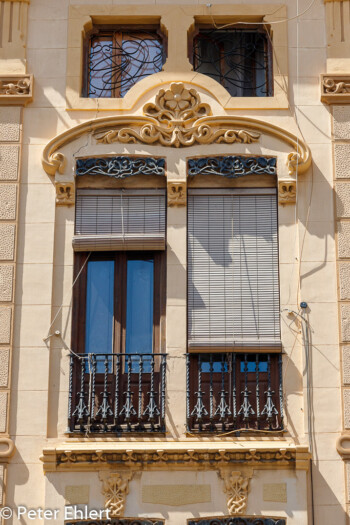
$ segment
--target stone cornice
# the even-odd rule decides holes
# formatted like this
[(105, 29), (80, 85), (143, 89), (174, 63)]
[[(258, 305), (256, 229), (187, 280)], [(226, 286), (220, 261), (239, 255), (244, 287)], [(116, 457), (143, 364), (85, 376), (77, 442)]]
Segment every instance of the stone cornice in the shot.
[(0, 105), (26, 105), (27, 103), (32, 101), (33, 95), (33, 75), (26, 75), (16, 74), (8, 75), (0, 74)]
[(350, 104), (350, 74), (322, 74), (321, 77), (321, 101), (327, 104)]
[(224, 466), (237, 467), (247, 466), (262, 469), (268, 469), (275, 468), (308, 470), (310, 455), (306, 446), (296, 446), (289, 442), (279, 441), (261, 442), (188, 442), (141, 442), (137, 443), (93, 442), (80, 441), (45, 448), (41, 457), (45, 472), (60, 471), (84, 471), (114, 469), (138, 470), (185, 469), (216, 470)]
[(115, 142), (133, 144), (138, 143), (151, 145), (156, 144), (168, 147), (186, 147), (196, 144), (206, 145), (215, 143), (226, 144), (240, 143), (247, 144), (260, 141), (261, 134), (270, 135), (289, 145), (294, 150), (287, 155), (286, 162), (290, 176), (295, 176), (297, 169), (299, 174), (305, 172), (311, 164), (311, 153), (309, 148), (302, 139), (286, 130), (272, 124), (248, 117), (228, 116), (213, 116), (209, 105), (201, 103), (199, 95), (194, 89), (187, 90), (182, 83), (172, 84), (169, 90), (161, 89), (156, 96), (155, 103), (148, 103), (143, 108), (143, 116), (116, 116), (94, 119), (78, 125), (58, 135), (49, 142), (44, 149), (42, 163), (45, 170), (49, 175), (53, 175), (57, 172), (63, 174), (66, 166), (66, 160), (64, 155), (59, 149), (85, 134), (91, 134), (96, 144), (111, 144)]

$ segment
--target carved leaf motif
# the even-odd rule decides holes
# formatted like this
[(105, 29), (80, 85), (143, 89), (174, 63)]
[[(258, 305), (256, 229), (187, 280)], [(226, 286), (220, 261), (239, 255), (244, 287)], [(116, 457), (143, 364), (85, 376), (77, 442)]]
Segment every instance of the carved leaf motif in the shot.
[(200, 101), (200, 97), (195, 89), (186, 89), (183, 83), (172, 83), (169, 90), (160, 90), (156, 97), (155, 102), (146, 104), (143, 109), (145, 117), (151, 120), (137, 129), (120, 127), (107, 130), (94, 134), (98, 143), (110, 144), (114, 142), (129, 143), (135, 143), (139, 142), (149, 144), (159, 143), (164, 146), (178, 147), (183, 146), (191, 146), (196, 143), (200, 144), (223, 143), (227, 144), (238, 143), (244, 143), (248, 144), (259, 141), (260, 133), (244, 130), (227, 129), (227, 125), (218, 129), (218, 125), (203, 123), (199, 120), (212, 114), (210, 106)]

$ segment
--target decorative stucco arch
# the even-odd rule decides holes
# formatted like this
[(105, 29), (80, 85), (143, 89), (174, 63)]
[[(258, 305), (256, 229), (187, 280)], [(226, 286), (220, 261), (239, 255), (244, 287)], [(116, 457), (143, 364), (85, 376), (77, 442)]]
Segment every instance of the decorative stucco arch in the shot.
[[(111, 116), (93, 119), (78, 125), (54, 137), (44, 148), (42, 162), (45, 171), (51, 176), (66, 175), (66, 177), (58, 178), (56, 186), (58, 198), (56, 202), (60, 204), (73, 204), (74, 184), (71, 178), (72, 170), (67, 170), (67, 158), (61, 149), (85, 135), (89, 135), (90, 152), (95, 156), (106, 155), (106, 146), (113, 148), (113, 144), (143, 145), (147, 147), (158, 146), (165, 148), (188, 148), (192, 146), (206, 146), (206, 155), (211, 145), (229, 145), (243, 146), (247, 148), (244, 153), (257, 156), (262, 155), (252, 146), (261, 144), (264, 139), (283, 146), (282, 154), (284, 170), (279, 165), (278, 178), (281, 203), (295, 202), (295, 177), (305, 172), (311, 164), (311, 151), (303, 140), (290, 132), (269, 122), (243, 116), (214, 115), (210, 104), (202, 102), (199, 93), (193, 88), (186, 88), (183, 82), (169, 84), (169, 89), (160, 89), (155, 97), (155, 102), (149, 102), (143, 106), (141, 115)], [(168, 179), (170, 193), (184, 192), (184, 179), (180, 187), (174, 187), (179, 183)], [(270, 150), (274, 148), (270, 144)]]

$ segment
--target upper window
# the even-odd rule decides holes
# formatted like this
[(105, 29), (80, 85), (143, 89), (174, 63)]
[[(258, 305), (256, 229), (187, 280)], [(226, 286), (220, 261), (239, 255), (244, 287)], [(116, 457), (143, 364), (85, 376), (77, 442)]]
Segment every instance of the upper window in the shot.
[(115, 29), (110, 27), (97, 27), (86, 37), (85, 46), (85, 58), (83, 95), (92, 98), (103, 98), (122, 97), (140, 80), (161, 70), (165, 61), (165, 54), (163, 38), (159, 31), (153, 28), (128, 27)]
[(230, 28), (232, 29), (200, 29), (193, 39), (193, 66), (194, 70), (209, 76), (225, 87), (232, 97), (266, 97), (272, 95), (272, 77), (269, 40), (266, 31), (255, 29)]

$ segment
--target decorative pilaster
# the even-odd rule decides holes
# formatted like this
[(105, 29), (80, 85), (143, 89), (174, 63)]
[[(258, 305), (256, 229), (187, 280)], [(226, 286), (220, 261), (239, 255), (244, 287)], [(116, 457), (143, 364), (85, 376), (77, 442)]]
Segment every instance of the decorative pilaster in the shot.
[(2, 0), (0, 3), (0, 11), (3, 15), (0, 19), (1, 38), (0, 55), (0, 73), (25, 73), (26, 46), (27, 32), (27, 25), (28, 9), (30, 0)]

